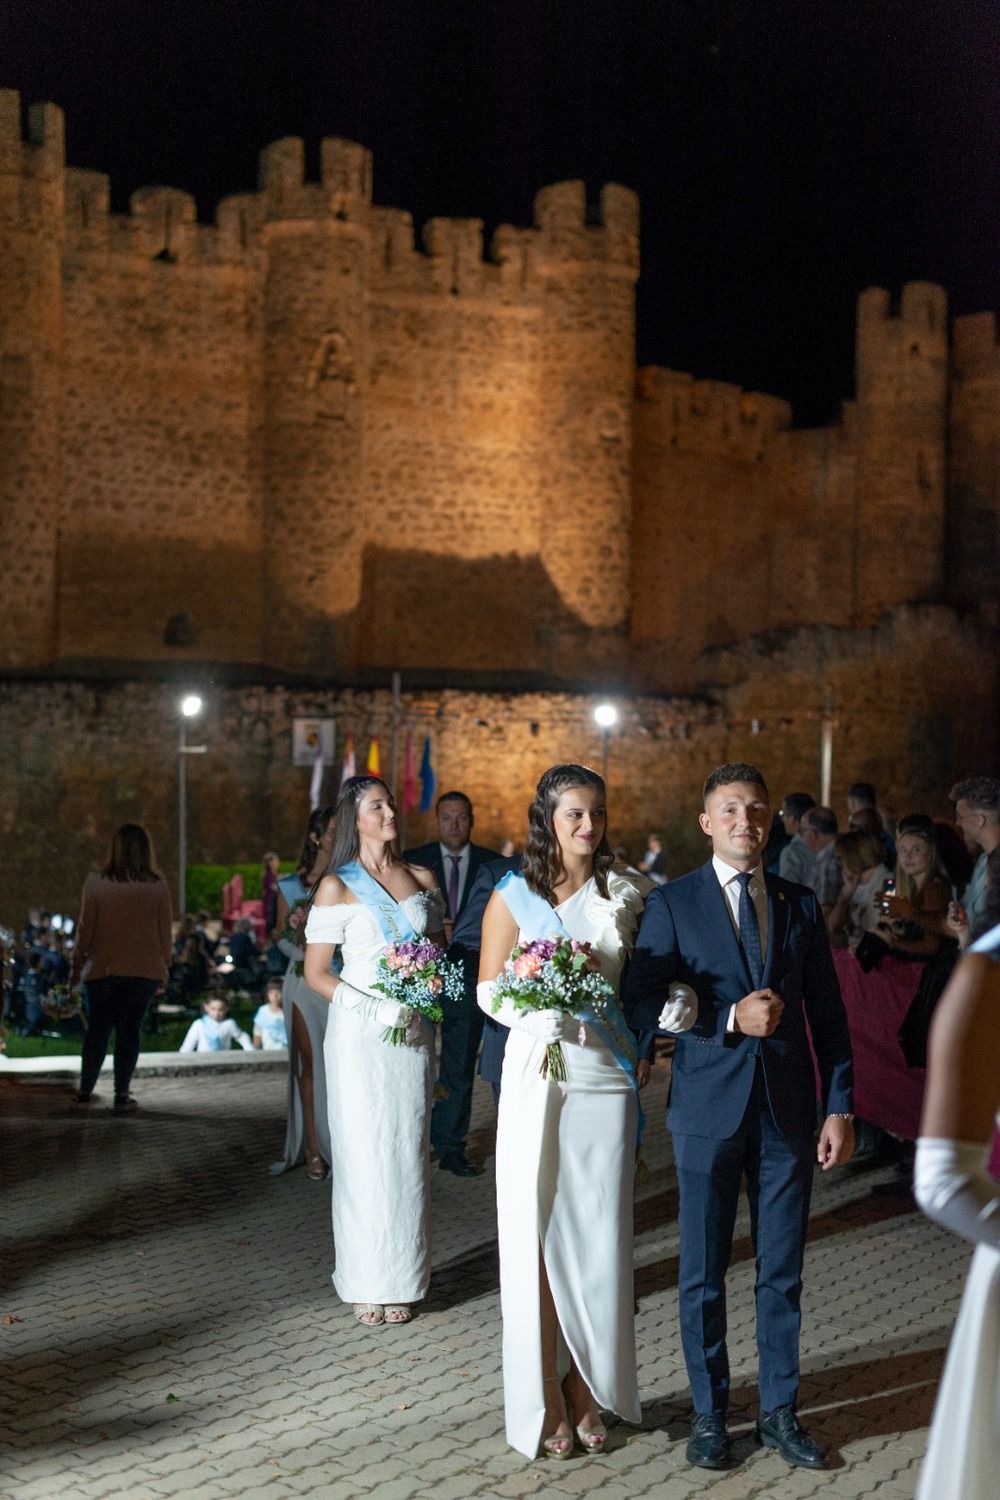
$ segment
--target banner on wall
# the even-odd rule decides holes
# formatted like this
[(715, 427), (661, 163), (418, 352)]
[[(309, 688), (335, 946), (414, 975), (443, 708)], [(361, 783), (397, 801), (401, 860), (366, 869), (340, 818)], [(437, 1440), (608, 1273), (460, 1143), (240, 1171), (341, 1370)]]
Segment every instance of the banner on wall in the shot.
[(335, 752), (335, 721), (331, 719), (307, 718), (294, 718), (293, 723), (292, 750), (292, 764), (297, 767), (314, 767), (321, 748), (323, 765), (333, 765)]

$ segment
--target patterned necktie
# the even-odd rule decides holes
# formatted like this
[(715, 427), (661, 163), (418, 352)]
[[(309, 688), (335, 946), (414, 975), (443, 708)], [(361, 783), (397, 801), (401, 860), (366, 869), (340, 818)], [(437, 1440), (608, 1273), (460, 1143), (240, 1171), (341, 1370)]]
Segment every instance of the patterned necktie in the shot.
[(750, 972), (753, 989), (760, 989), (763, 977), (763, 965), (761, 947), (760, 929), (756, 909), (749, 891), (751, 872), (741, 872), (736, 877), (740, 884), (738, 915), (740, 939)]
[(451, 869), (448, 880), (447, 899), (450, 918), (454, 921), (458, 915), (459, 895), (459, 867), (461, 856), (447, 855), (451, 862)]

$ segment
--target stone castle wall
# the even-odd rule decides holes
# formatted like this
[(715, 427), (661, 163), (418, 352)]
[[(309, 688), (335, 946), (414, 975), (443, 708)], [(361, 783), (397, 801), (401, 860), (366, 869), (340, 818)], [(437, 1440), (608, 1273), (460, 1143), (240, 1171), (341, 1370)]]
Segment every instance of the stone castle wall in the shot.
[[(701, 669), (712, 690), (700, 696), (623, 695), (609, 745), (610, 837), (637, 857), (650, 830), (664, 833), (675, 875), (699, 862), (706, 848), (696, 822), (702, 780), (712, 766), (730, 758), (758, 763), (769, 781), (775, 806), (789, 789), (819, 789), (821, 716), (829, 692), (834, 714), (833, 803), (842, 813), (846, 789), (855, 778), (873, 779), (885, 804), (898, 811), (950, 812), (946, 791), (959, 776), (988, 767), (995, 752), (995, 708), (1000, 672), (991, 632), (939, 607), (904, 607), (866, 629), (801, 629), (759, 638), (751, 650), (716, 649), (705, 654)], [(19, 924), (29, 903), (74, 911), (84, 874), (104, 859), (109, 834), (123, 820), (142, 820), (152, 831), (163, 870), (175, 881), (177, 838), (177, 691), (159, 682), (37, 681), (0, 683), (0, 840), (0, 923)], [(297, 716), (333, 717), (337, 725), (337, 765), (327, 770), (326, 796), (335, 795), (345, 735), (352, 731), (361, 765), (373, 733), (380, 738), (383, 775), (391, 775), (392, 701), (388, 692), (215, 685), (205, 681), (205, 712), (188, 736), (208, 749), (188, 762), (189, 856), (193, 863), (253, 860), (270, 847), (295, 858), (308, 808), (310, 770), (291, 765), (292, 720)], [(418, 765), (425, 734), (431, 738), (438, 792), (459, 787), (476, 803), (476, 840), (495, 847), (507, 835), (523, 841), (526, 809), (539, 774), (556, 761), (581, 760), (600, 767), (603, 742), (592, 718), (596, 696), (565, 693), (410, 692), (403, 687), (397, 737), (397, 785), (402, 786), (405, 734), (411, 731)], [(412, 812), (405, 832), (412, 843), (432, 834), (432, 819)]]
[(997, 612), (1000, 368), (991, 317), (958, 320), (951, 355), (944, 292), (921, 282), (905, 287), (896, 312), (880, 288), (862, 294), (857, 317), (858, 394), (831, 428), (798, 432), (785, 402), (673, 371), (635, 371), (633, 322), (639, 239), (636, 196), (612, 183), (589, 208), (582, 183), (559, 183), (538, 192), (533, 229), (500, 226), (485, 256), (480, 221), (431, 219), (418, 246), (409, 214), (373, 204), (371, 158), (361, 145), (324, 140), (319, 182), (305, 180), (303, 142), (285, 138), (262, 152), (259, 191), (223, 200), (213, 225), (198, 224), (191, 196), (170, 187), (137, 191), (126, 216), (110, 214), (108, 178), (65, 165), (60, 111), (49, 104), (32, 110), (23, 140), (18, 95), (0, 91), (0, 548), (18, 562), (0, 632), (0, 670), (129, 670), (131, 664), (209, 662), (348, 681), (393, 668), (449, 674), (522, 673), (539, 681), (628, 680), (660, 690), (696, 686), (700, 649), (799, 624), (867, 625), (886, 604), (937, 599)]

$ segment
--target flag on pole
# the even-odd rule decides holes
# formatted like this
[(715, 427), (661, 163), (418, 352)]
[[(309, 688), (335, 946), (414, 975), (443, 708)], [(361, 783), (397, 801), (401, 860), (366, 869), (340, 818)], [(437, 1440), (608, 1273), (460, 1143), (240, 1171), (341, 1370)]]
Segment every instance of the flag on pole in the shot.
[(425, 736), (420, 771), (421, 787), (420, 812), (427, 812), (433, 804), (436, 787), (436, 779), (432, 763), (431, 744), (430, 736)]
[(404, 817), (417, 806), (418, 799), (417, 794), (412, 731), (407, 731), (405, 750), (405, 765), (402, 804), (402, 812)]
[(366, 765), (366, 770), (369, 775), (376, 776), (381, 776), (380, 765), (380, 757), (378, 736), (373, 735), (370, 741)]
[(322, 730), (318, 728), (315, 735), (314, 757), (310, 788), (310, 810), (312, 811), (320, 807), (321, 803), (324, 772), (324, 750)]
[(341, 788), (349, 778), (356, 774), (354, 739), (353, 733), (349, 732), (345, 739), (345, 748), (341, 781)]

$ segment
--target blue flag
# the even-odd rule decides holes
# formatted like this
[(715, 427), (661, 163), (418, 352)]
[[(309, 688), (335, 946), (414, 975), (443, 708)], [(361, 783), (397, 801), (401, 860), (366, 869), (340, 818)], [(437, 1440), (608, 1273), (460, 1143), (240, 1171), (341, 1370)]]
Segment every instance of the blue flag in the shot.
[(420, 770), (421, 788), (420, 812), (427, 812), (433, 805), (436, 787), (436, 779), (431, 760), (431, 742), (430, 737), (426, 735), (424, 743)]

